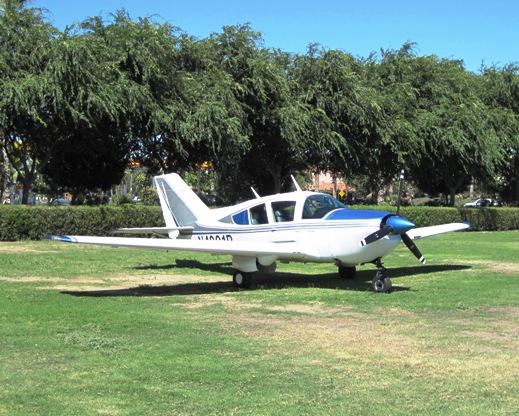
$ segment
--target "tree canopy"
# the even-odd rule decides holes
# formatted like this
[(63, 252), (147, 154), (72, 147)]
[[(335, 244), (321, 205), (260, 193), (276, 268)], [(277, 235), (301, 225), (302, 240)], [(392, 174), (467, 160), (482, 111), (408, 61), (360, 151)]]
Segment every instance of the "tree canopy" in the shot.
[(173, 26), (147, 17), (134, 20), (122, 9), (104, 20), (100, 17), (87, 18), (61, 32), (49, 24), (43, 11), (22, 0), (5, 0), (0, 11), (0, 137), (3, 151), (24, 187), (24, 200), (39, 175), (53, 188), (80, 193), (97, 188), (106, 189), (120, 181), (129, 162), (136, 161), (153, 173), (171, 171), (191, 171), (204, 162), (210, 162), (219, 176), (220, 187), (229, 199), (236, 199), (252, 185), (263, 193), (281, 192), (287, 185), (290, 173), (329, 170), (348, 179), (361, 178), (373, 192), (389, 182), (405, 167), (409, 179), (425, 192), (448, 195), (450, 202), (474, 180), (509, 201), (519, 201), (519, 67), (514, 62), (502, 67), (483, 67), (480, 73), (467, 72), (462, 61), (415, 54), (415, 44), (406, 42), (399, 50), (383, 50), (365, 58), (311, 44), (303, 55), (264, 47), (261, 35), (248, 24), (228, 26), (206, 38), (198, 39)]

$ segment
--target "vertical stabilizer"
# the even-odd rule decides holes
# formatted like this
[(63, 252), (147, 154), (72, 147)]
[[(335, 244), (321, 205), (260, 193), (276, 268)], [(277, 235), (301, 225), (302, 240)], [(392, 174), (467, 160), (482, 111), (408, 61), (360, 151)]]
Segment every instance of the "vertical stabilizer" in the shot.
[(171, 174), (156, 176), (154, 179), (157, 189), (160, 201), (165, 222), (167, 227), (187, 227), (194, 226), (195, 222), (202, 217), (208, 214), (210, 210), (185, 182), (182, 179), (178, 174), (173, 173)]

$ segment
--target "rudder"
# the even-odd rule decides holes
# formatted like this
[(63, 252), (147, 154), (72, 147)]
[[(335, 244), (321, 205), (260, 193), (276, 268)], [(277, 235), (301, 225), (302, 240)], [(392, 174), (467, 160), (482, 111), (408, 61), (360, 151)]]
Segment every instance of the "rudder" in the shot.
[(210, 210), (185, 182), (182, 179), (178, 174), (173, 173), (154, 177), (162, 209), (164, 219), (167, 227), (189, 227), (194, 225), (198, 219), (208, 214)]

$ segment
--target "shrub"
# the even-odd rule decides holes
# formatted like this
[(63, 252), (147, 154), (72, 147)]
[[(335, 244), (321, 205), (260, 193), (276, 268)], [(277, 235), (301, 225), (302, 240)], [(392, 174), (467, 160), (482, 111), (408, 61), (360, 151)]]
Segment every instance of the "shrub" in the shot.
[[(95, 236), (110, 235), (110, 230), (119, 227), (149, 227), (164, 226), (161, 209), (157, 206), (131, 205), (117, 206), (112, 205), (95, 207), (85, 206), (14, 206), (4, 205), (0, 206), (0, 241), (13, 241), (31, 239), (36, 240), (47, 234), (91, 235)], [(418, 227), (422, 227), (453, 222), (470, 222), (472, 231), (499, 231), (519, 229), (519, 208), (490, 208), (476, 209), (433, 207), (401, 207), (401, 215), (414, 222)], [(396, 212), (396, 208), (391, 206), (375, 207), (371, 206), (367, 207), (355, 206), (355, 209), (378, 209), (382, 211)]]
[[(419, 227), (423, 227), (454, 222), (469, 222), (471, 225), (470, 231), (502, 231), (519, 229), (519, 209), (515, 208), (484, 208), (480, 209), (466, 208), (434, 207), (421, 206), (419, 207), (401, 207), (400, 214), (412, 221)], [(396, 212), (396, 207), (391, 206), (375, 207), (371, 206), (367, 207), (355, 206), (355, 209), (376, 209), (391, 212)]]
[(164, 226), (162, 214), (160, 207), (156, 206), (145, 207), (132, 205), (122, 206), (100, 206), (96, 207), (84, 206), (69, 206), (65, 207), (43, 206), (16, 206), (2, 205), (0, 209), (0, 241), (14, 241), (28, 239), (38, 240), (44, 235), (52, 234), (89, 235), (97, 236), (109, 235), (112, 228), (123, 227), (141, 227)]

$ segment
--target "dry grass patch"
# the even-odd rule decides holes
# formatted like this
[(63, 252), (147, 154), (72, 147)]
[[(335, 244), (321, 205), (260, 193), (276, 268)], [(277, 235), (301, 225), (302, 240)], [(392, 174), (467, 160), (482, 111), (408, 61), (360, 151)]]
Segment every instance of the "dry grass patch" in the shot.
[(506, 274), (508, 275), (513, 274), (519, 274), (519, 263), (505, 262), (498, 262), (487, 260), (470, 260), (470, 264), (473, 266), (479, 265), (483, 267), (485, 270), (489, 270), (495, 273)]
[(268, 345), (269, 355), (260, 358), (275, 361), (283, 358), (285, 372), (292, 372), (290, 364), (300, 367), (317, 365), (327, 369), (334, 378), (346, 384), (350, 382), (375, 380), (379, 383), (384, 383), (385, 378), (405, 384), (419, 380), (427, 384), (424, 389), (429, 389), (440, 397), (446, 399), (454, 395), (453, 388), (460, 391), (469, 391), (478, 385), (483, 394), (497, 395), (512, 406), (519, 404), (519, 398), (508, 395), (510, 387), (519, 382), (519, 357), (516, 352), (519, 344), (518, 327), (519, 315), (516, 309), (509, 310), (495, 309), (483, 317), (450, 318), (444, 316), (433, 319), (415, 314), (394, 312), (385, 316), (355, 312), (350, 307), (338, 308), (327, 308), (320, 305), (288, 305), (284, 307), (266, 307), (262, 312), (260, 304), (242, 304), (223, 295), (219, 301), (229, 309), (223, 318), (226, 330), (237, 336), (256, 341), (260, 339)]
[[(85, 294), (92, 291), (129, 290), (145, 287), (154, 288), (159, 291), (162, 288), (191, 284), (216, 283), (216, 280), (194, 276), (162, 275), (134, 275), (122, 274), (120, 275), (112, 275), (108, 277), (90, 276), (86, 276), (70, 278), (30, 276), (20, 276), (10, 277), (0, 276), (0, 281), (14, 282), (19, 283), (46, 283), (39, 289), (51, 290), (85, 292)], [(58, 283), (49, 287), (48, 283)], [(224, 281), (230, 284), (228, 280)]]

